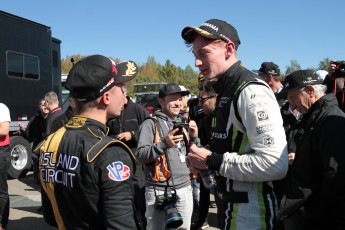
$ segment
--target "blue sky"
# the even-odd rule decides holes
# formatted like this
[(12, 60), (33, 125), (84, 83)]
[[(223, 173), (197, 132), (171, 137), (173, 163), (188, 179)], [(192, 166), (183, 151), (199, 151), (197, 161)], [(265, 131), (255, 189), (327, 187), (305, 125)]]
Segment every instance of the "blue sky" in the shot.
[(296, 59), (302, 68), (317, 67), (320, 61), (327, 57), (336, 60), (345, 60), (345, 0), (308, 0), (270, 1), (266, 0), (208, 1), (203, 0), (195, 1), (159, 1), (155, 0), (137, 1), (124, 1), (106, 0), (92, 1), (86, 0), (82, 1), (14, 0), (1, 0), (0, 9), (9, 13), (17, 15), (51, 27), (53, 36), (61, 40), (61, 57), (77, 54), (86, 55), (99, 54), (124, 60), (133, 60), (140, 65), (146, 62), (148, 56), (154, 56), (159, 63), (164, 64), (169, 59), (174, 64), (184, 69), (187, 65), (191, 65), (196, 71), (193, 55), (184, 44), (180, 34), (182, 29), (186, 26), (198, 26), (203, 22), (214, 17), (227, 21), (237, 29), (241, 42), (238, 52), (238, 57), (248, 69), (258, 69), (263, 61), (272, 61), (279, 65), (283, 73), (292, 59)]

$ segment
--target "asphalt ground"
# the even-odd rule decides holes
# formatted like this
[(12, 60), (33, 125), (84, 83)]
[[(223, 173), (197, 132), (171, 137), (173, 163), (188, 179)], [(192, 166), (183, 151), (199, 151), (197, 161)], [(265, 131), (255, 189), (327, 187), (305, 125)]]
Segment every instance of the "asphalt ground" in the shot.
[[(41, 200), (40, 189), (39, 185), (35, 183), (32, 172), (29, 172), (27, 176), (19, 179), (8, 180), (10, 199), (10, 210), (9, 223), (7, 229), (8, 230), (56, 230), (57, 228), (49, 226), (44, 220), (41, 212), (36, 211), (41, 205)], [(216, 225), (216, 208), (210, 208), (209, 211), (208, 222), (210, 226), (208, 229), (209, 230), (219, 229), (215, 227)], [(211, 201), (214, 201), (213, 196), (211, 196)]]

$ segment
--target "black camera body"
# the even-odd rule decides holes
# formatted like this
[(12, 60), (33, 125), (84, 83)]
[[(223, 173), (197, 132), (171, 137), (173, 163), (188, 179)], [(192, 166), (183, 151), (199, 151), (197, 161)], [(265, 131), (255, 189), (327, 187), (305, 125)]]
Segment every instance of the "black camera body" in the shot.
[(156, 209), (160, 211), (164, 210), (165, 212), (165, 224), (167, 228), (176, 228), (182, 225), (183, 221), (181, 215), (179, 214), (175, 205), (177, 200), (176, 191), (175, 189), (171, 188), (167, 188), (167, 190), (165, 190), (164, 194), (158, 195), (156, 195), (155, 205)]
[(335, 64), (336, 66), (335, 70), (334, 71), (333, 76), (336, 78), (340, 78), (345, 77), (345, 61), (332, 61), (331, 64)]
[(163, 193), (165, 194), (157, 195), (156, 196), (155, 203), (157, 211), (158, 210), (164, 210), (164, 207), (168, 204), (172, 203), (175, 204), (177, 200), (176, 193), (177, 192), (173, 189), (169, 188)]
[(178, 128), (179, 130), (174, 134), (177, 135), (183, 135), (183, 130), (184, 126), (186, 128), (188, 128), (188, 125), (190, 124), (186, 123), (176, 122), (175, 124), (174, 122), (173, 130), (174, 130)]

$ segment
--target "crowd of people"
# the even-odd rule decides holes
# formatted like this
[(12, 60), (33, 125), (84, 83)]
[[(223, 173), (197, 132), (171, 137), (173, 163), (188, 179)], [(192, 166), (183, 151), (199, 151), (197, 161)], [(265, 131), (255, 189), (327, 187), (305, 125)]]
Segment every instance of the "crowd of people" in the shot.
[[(47, 223), (60, 229), (204, 229), (208, 227), (208, 211), (210, 204), (210, 193), (214, 195), (217, 211), (217, 228), (224, 230), (233, 229), (333, 229), (338, 230), (345, 229), (345, 158), (342, 143), (345, 138), (344, 87), (345, 70), (339, 72), (338, 62), (331, 62), (328, 73), (298, 69), (285, 77), (281, 74), (279, 66), (273, 62), (263, 62), (259, 69), (251, 71), (245, 68), (237, 56), (241, 41), (235, 28), (225, 21), (211, 18), (198, 27), (188, 26), (182, 30), (181, 36), (194, 55), (194, 64), (200, 71), (198, 82), (199, 96), (188, 100), (189, 91), (174, 83), (168, 83), (159, 90), (158, 100), (160, 108), (151, 115), (143, 106), (132, 101), (127, 95), (126, 83), (137, 76), (139, 67), (132, 61), (117, 63), (101, 55), (93, 55), (82, 59), (74, 65), (69, 73), (65, 86), (70, 91), (68, 111), (62, 111), (56, 93), (48, 92), (38, 103), (39, 111), (26, 125), (19, 123), (21, 134), (33, 144), (33, 149), (36, 154), (34, 169), (41, 187), (43, 217)], [(9, 209), (9, 201), (6, 170), (9, 164), (9, 134), (10, 112), (5, 104), (0, 104), (0, 230), (7, 228)], [(212, 188), (207, 184), (212, 180)]]

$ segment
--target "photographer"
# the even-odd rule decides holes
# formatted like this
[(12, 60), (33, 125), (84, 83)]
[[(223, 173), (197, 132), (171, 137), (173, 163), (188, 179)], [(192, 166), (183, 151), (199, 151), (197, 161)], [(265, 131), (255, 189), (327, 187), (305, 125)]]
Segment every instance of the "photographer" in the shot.
[(158, 101), (161, 107), (161, 111), (156, 111), (151, 119), (145, 120), (139, 128), (138, 143), (136, 154), (138, 160), (144, 164), (144, 168), (146, 181), (146, 189), (145, 193), (146, 203), (146, 209), (147, 229), (161, 229), (170, 228), (189, 229), (190, 227), (193, 208), (193, 201), (191, 184), (189, 176), (190, 172), (186, 164), (186, 156), (189, 143), (197, 141), (197, 124), (193, 121), (189, 122), (188, 134), (180, 123), (178, 128), (174, 128), (179, 121), (178, 117), (182, 104), (182, 97), (190, 93), (182, 90), (176, 83), (170, 83), (160, 88)]
[(327, 86), (327, 89), (326, 93), (333, 93), (336, 97), (338, 101), (339, 108), (343, 111), (345, 112), (345, 100), (344, 102), (345, 95), (344, 90), (345, 70), (345, 61), (331, 61), (329, 67), (329, 73), (325, 78), (323, 82), (323, 84)]

